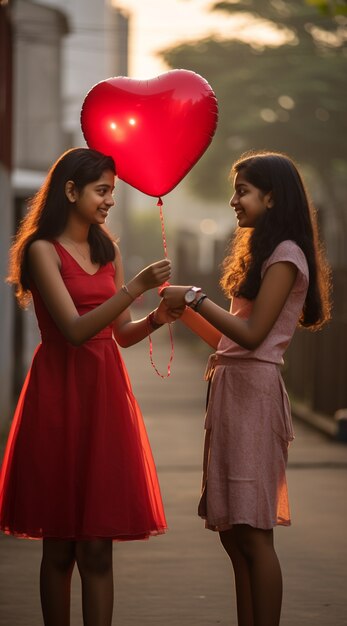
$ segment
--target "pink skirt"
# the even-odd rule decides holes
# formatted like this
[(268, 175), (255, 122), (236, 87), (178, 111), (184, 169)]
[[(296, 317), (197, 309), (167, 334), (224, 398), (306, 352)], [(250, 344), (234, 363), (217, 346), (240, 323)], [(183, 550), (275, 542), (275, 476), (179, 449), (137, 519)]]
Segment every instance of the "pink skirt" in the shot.
[(212, 355), (215, 359), (209, 371), (211, 382), (205, 425), (206, 430), (202, 495), (199, 506), (199, 515), (206, 520), (205, 527), (218, 532), (229, 529), (235, 524), (246, 524), (255, 528), (270, 529), (277, 525), (287, 526), (291, 524), (285, 471), (287, 463), (289, 441), (294, 439), (289, 401), (278, 365), (264, 361), (223, 357)]

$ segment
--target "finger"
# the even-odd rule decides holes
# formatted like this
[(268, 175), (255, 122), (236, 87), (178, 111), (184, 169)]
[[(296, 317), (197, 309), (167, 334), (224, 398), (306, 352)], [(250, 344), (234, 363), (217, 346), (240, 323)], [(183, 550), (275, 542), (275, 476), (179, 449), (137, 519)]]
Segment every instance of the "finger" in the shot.
[(154, 267), (161, 268), (171, 267), (171, 261), (168, 259), (163, 259), (153, 264)]
[(171, 265), (164, 265), (166, 266), (162, 266), (155, 268), (154, 269), (154, 273), (169, 274), (171, 273)]

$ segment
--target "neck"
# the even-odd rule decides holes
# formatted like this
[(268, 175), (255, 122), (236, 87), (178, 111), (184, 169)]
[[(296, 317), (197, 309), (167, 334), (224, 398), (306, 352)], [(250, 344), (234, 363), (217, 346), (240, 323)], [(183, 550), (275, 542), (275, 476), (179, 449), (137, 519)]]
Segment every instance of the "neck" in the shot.
[(71, 224), (68, 223), (66, 227), (61, 235), (61, 237), (74, 242), (80, 244), (87, 242), (88, 238), (89, 231), (90, 225)]

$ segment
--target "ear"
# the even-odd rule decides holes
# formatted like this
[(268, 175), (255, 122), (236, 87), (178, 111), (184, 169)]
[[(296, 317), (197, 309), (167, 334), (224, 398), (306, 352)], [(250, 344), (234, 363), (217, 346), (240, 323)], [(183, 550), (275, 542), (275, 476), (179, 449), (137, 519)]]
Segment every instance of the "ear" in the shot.
[(268, 209), (272, 208), (274, 204), (272, 192), (270, 191), (265, 197), (266, 204), (266, 208)]
[(77, 195), (75, 184), (72, 180), (70, 180), (66, 182), (65, 187), (65, 194), (70, 202), (72, 203), (76, 201)]

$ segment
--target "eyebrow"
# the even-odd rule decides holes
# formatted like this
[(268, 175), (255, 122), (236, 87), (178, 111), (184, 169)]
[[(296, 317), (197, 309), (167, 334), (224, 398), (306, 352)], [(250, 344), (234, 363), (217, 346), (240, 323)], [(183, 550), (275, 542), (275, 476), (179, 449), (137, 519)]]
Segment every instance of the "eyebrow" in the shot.
[(247, 188), (248, 184), (245, 180), (245, 182), (240, 182), (236, 184), (234, 188), (236, 189), (240, 187), (245, 186), (246, 186)]
[(115, 187), (116, 186), (112, 186), (105, 183), (101, 183), (95, 186), (97, 187), (95, 188), (99, 189), (104, 188), (113, 190)]

